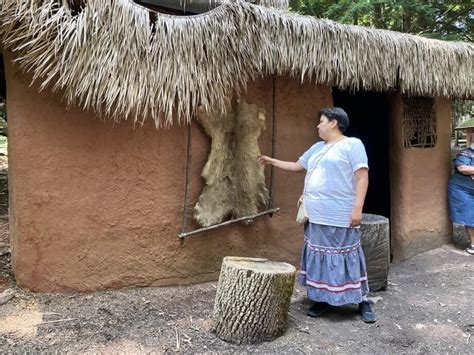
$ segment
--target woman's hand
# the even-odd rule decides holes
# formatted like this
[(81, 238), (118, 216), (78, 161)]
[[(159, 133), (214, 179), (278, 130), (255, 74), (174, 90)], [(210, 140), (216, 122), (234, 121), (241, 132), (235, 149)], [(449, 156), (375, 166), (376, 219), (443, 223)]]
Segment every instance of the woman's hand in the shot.
[(286, 171), (298, 172), (304, 170), (304, 167), (298, 162), (293, 162), (283, 161), (273, 158), (269, 157), (265, 155), (262, 155), (257, 158), (257, 162), (263, 165), (267, 165), (269, 164), (278, 168), (282, 169)]
[(351, 214), (350, 221), (350, 226), (351, 228), (358, 227), (360, 226), (362, 218), (362, 210), (357, 208), (354, 208)]
[(258, 157), (257, 160), (258, 163), (263, 165), (272, 164), (272, 161), (273, 159), (265, 155), (262, 155)]

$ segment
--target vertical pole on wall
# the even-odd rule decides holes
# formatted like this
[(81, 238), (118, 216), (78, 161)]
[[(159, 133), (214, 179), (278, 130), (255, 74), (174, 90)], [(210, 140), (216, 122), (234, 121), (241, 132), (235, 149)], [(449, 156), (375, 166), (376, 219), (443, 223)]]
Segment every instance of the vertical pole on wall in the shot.
[[(190, 176), (191, 154), (191, 147), (192, 139), (191, 141), (192, 133), (192, 121), (187, 126), (187, 147), (186, 156), (185, 179), (185, 191), (184, 196), (183, 217), (182, 224), (181, 233), (185, 233), (187, 229), (188, 225), (188, 198), (189, 184)], [(184, 239), (181, 237), (181, 244), (184, 244)]]
[[(271, 157), (274, 157), (275, 153), (275, 129), (276, 107), (276, 77), (277, 76), (273, 75), (272, 80), (272, 122), (271, 145)], [(274, 169), (273, 165), (270, 165), (270, 180), (269, 193), (270, 197), (269, 202), (269, 208), (273, 208), (273, 181)]]

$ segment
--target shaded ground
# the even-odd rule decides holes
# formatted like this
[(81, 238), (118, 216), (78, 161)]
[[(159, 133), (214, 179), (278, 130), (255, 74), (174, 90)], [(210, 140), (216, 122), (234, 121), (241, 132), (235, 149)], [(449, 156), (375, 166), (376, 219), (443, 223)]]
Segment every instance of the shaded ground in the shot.
[(311, 353), (318, 351), (333, 353), (447, 353), (467, 354), (474, 352), (474, 339), (470, 338), (474, 330), (474, 309), (471, 304), (474, 297), (473, 258), (452, 246), (447, 246), (417, 256), (408, 261), (393, 265), (390, 274), (389, 290), (374, 295), (383, 298), (375, 306), (380, 318), (378, 323), (368, 325), (360, 321), (353, 306), (335, 310), (320, 319), (313, 319), (304, 315), (309, 303), (305, 300), (303, 288), (296, 288), (292, 301), (289, 327), (286, 334), (272, 342), (249, 346), (239, 346), (226, 343), (218, 339), (210, 332), (213, 303), (216, 290), (216, 282), (184, 287), (142, 288), (71, 295), (33, 294), (18, 290), (16, 297), (0, 308), (0, 353), (49, 351), (96, 352), (201, 352), (205, 351), (220, 352)]
[(306, 317), (305, 312), (309, 305), (302, 288), (296, 286), (291, 305), (289, 327), (284, 335), (272, 342), (249, 346), (228, 344), (215, 337), (210, 331), (213, 304), (216, 291), (216, 282), (184, 287), (141, 288), (68, 295), (46, 294), (32, 294), (16, 288), (11, 270), (8, 242), (8, 194), (6, 182), (6, 161), (0, 157), (0, 292), (12, 286), (17, 296), (0, 306), (0, 353), (73, 352), (129, 353), (166, 352), (216, 352), (313, 353), (319, 351), (327, 353), (447, 353), (466, 354), (474, 352), (474, 308), (472, 304), (474, 297), (474, 258), (451, 246), (446, 246), (391, 266), (388, 291), (373, 294), (380, 321), (370, 326), (360, 321), (354, 307), (337, 308), (318, 320)]

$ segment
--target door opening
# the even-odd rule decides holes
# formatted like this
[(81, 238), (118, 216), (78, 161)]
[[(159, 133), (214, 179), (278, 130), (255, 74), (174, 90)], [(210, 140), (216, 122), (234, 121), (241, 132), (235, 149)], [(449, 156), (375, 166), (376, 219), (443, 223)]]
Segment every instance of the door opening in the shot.
[(333, 97), (334, 105), (343, 108), (348, 114), (350, 121), (350, 126), (346, 135), (361, 139), (366, 149), (369, 163), (369, 186), (364, 207), (364, 213), (368, 213), (381, 215), (390, 218), (390, 183), (389, 160), (389, 130), (390, 116), (389, 99), (387, 94), (364, 91), (352, 93), (336, 89), (333, 89)]

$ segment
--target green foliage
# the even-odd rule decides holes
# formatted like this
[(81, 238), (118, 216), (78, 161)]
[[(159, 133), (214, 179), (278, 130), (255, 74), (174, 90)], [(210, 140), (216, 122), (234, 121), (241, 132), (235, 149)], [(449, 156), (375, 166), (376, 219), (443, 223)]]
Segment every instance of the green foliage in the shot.
[(452, 122), (453, 128), (459, 126), (463, 122), (473, 117), (474, 117), (474, 100), (454, 100), (453, 103)]
[(446, 40), (474, 41), (474, 8), (471, 0), (466, 1), (424, 0), (334, 0), (290, 0), (291, 10), (304, 14), (324, 18), (328, 18), (342, 23), (359, 25), (392, 30)]

